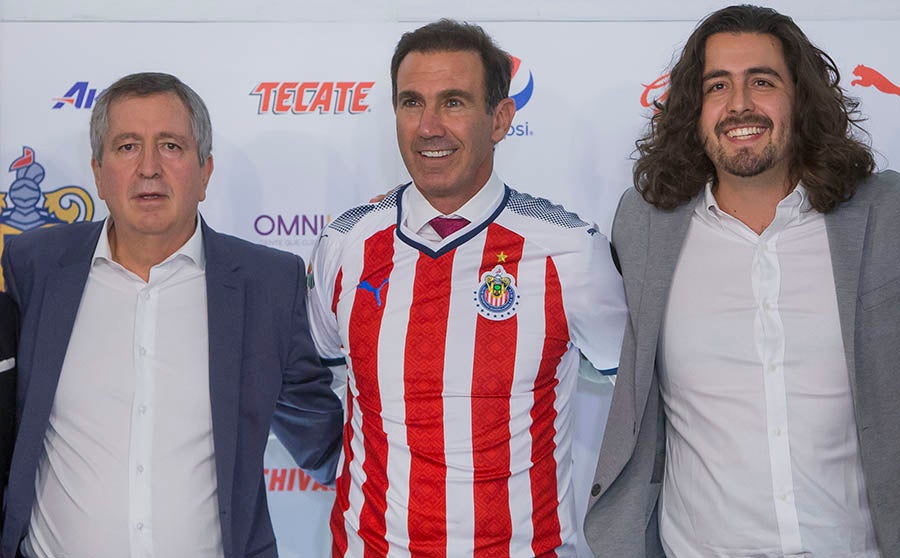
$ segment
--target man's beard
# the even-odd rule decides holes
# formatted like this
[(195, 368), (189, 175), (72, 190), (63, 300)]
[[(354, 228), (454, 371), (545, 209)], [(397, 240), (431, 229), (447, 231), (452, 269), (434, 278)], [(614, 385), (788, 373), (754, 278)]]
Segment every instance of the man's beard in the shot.
[(740, 177), (755, 177), (774, 167), (778, 153), (776, 146), (770, 142), (763, 149), (761, 153), (755, 153), (749, 148), (741, 148), (735, 153), (729, 155), (722, 144), (717, 144), (711, 149), (707, 148), (707, 153), (716, 169)]
[(737, 117), (729, 117), (718, 123), (714, 130), (714, 137), (720, 141), (714, 142), (712, 137), (705, 138), (704, 145), (705, 151), (717, 169), (739, 177), (754, 177), (774, 167), (779, 155), (779, 148), (773, 143), (771, 135), (768, 142), (760, 153), (756, 153), (749, 147), (739, 148), (735, 153), (728, 155), (723, 142), (727, 141), (726, 130), (741, 127), (747, 127), (758, 126), (767, 129), (770, 133), (775, 128), (771, 119), (763, 115), (749, 115), (743, 118)]

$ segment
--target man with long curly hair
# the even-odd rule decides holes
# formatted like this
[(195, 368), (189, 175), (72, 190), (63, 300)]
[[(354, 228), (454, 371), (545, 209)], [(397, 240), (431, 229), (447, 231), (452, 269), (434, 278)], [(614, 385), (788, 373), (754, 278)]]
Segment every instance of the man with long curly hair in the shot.
[(857, 102), (843, 95), (835, 62), (812, 44), (790, 18), (769, 9), (747, 5), (724, 8), (708, 16), (693, 32), (671, 73), (670, 92), (637, 145), (634, 188), (622, 197), (612, 232), (630, 309), (616, 387), (585, 524), (587, 538), (597, 556), (878, 558), (900, 556), (900, 405), (900, 177), (893, 171), (875, 173), (871, 150), (861, 139)]

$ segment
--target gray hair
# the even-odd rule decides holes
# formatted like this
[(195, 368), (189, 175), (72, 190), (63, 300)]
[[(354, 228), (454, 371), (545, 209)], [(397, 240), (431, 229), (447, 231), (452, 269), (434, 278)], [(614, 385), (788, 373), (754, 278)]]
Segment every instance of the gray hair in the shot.
[(148, 72), (128, 75), (119, 79), (100, 95), (92, 111), (90, 122), (90, 138), (93, 158), (102, 165), (103, 140), (109, 126), (109, 107), (115, 100), (128, 97), (143, 97), (159, 93), (173, 92), (182, 100), (190, 115), (192, 132), (198, 147), (199, 164), (203, 166), (211, 153), (212, 145), (212, 134), (210, 117), (206, 105), (197, 93), (177, 78), (169, 74)]

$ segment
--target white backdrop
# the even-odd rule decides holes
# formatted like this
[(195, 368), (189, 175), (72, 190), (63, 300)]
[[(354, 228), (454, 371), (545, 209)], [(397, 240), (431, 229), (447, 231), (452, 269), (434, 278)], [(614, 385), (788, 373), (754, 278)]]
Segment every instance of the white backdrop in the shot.
[[(65, 219), (106, 216), (93, 185), (87, 132), (91, 98), (121, 75), (138, 71), (165, 71), (179, 76), (206, 100), (213, 119), (215, 169), (202, 213), (216, 229), (308, 257), (320, 229), (343, 210), (408, 179), (396, 149), (390, 97), (389, 59), (399, 34), (432, 19), (447, 15), (481, 22), (504, 48), (522, 61), (510, 93), (523, 93), (532, 81), (531, 96), (516, 116), (513, 129), (497, 150), (497, 171), (512, 187), (562, 203), (607, 231), (619, 194), (630, 185), (632, 142), (643, 129), (650, 110), (640, 103), (646, 91), (651, 100), (665, 90), (645, 87), (664, 75), (673, 56), (701, 16), (720, 5), (712, 2), (665, 3), (645, 0), (615, 6), (574, 0), (550, 3), (525, 0), (512, 9), (504, 2), (463, 2), (448, 13), (441, 6), (408, 1), (313, 4), (282, 1), (259, 5), (244, 2), (140, 3), (85, 2), (77, 8), (60, 1), (0, 0), (0, 164), (9, 168), (29, 146), (46, 173), (40, 186), (51, 210), (62, 187), (73, 185), (83, 188), (81, 206)], [(812, 40), (834, 57), (849, 93), (860, 98), (881, 168), (900, 161), (900, 71), (897, 3), (885, 0), (852, 7), (839, 2), (782, 2), (777, 6), (796, 18)], [(266, 461), (270, 503), (282, 557), (326, 556), (328, 552), (327, 513), (334, 495), (301, 473), (276, 441), (267, 450)], [(583, 511), (610, 397), (607, 386), (582, 384), (576, 398), (578, 427), (575, 449), (577, 493)], [(306, 84), (305, 104), (332, 96), (325, 111), (276, 113), (277, 104), (294, 105), (293, 84)], [(874, 70), (880, 88), (850, 84), (859, 65)], [(15, 224), (0, 222), (0, 235), (18, 233)], [(10, 171), (0, 189), (6, 192), (16, 176)], [(271, 91), (267, 102), (253, 91)]]

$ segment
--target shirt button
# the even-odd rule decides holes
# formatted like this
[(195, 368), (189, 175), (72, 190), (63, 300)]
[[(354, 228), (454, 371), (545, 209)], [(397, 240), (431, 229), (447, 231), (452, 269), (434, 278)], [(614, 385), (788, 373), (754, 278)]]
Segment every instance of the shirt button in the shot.
[(591, 489), (591, 494), (594, 498), (595, 497), (599, 495), (602, 489), (601, 484), (597, 483), (594, 483)]
[(139, 473), (143, 473), (144, 471), (144, 467), (142, 465), (138, 465), (137, 468), (137, 472)]
[(142, 295), (145, 300), (149, 300), (151, 298), (151, 294), (148, 292), (146, 292)]
[(143, 415), (146, 413), (146, 409), (147, 411), (146, 405), (140, 405), (138, 408), (139, 414)]
[(143, 529), (144, 526), (142, 522), (138, 522), (135, 526), (138, 531), (144, 530)]
[(776, 427), (774, 432), (776, 436), (781, 436), (783, 432), (781, 428), (780, 427)]
[(144, 347), (140, 347), (139, 352), (139, 353), (141, 356), (145, 356), (147, 352), (146, 348)]

